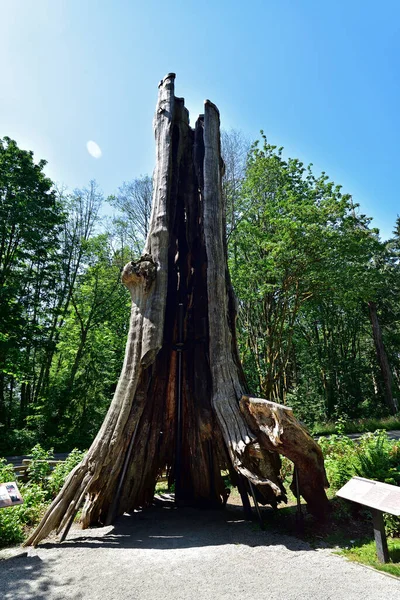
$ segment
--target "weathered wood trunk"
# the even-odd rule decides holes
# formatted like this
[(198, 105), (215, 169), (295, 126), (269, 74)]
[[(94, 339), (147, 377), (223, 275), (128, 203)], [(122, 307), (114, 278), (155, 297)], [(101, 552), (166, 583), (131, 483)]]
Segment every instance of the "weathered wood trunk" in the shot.
[(192, 130), (183, 100), (174, 96), (174, 74), (169, 74), (161, 81), (155, 118), (156, 162), (152, 211), (149, 231), (142, 259), (125, 266), (121, 279), (131, 293), (132, 311), (124, 364), (115, 394), (101, 429), (84, 459), (72, 472), (36, 530), (25, 544), (36, 545), (54, 529), (59, 532), (68, 527), (83, 500), (82, 527), (97, 523), (111, 523), (116, 516), (152, 502), (157, 479), (166, 469), (175, 485), (178, 504), (201, 506), (223, 506), (229, 496), (220, 471), (229, 470), (235, 484), (244, 477), (255, 485), (259, 499), (274, 506), (286, 497), (280, 477), (280, 452), (299, 464), (302, 492), (312, 510), (319, 514), (328, 508), (324, 488), (327, 484), (320, 449), (293, 418), (278, 420), (284, 430), (278, 442), (244, 409), (246, 386), (237, 350), (235, 329), (236, 307), (227, 267), (224, 218), (221, 189), (222, 164), (220, 149), (219, 112), (211, 102), (206, 100), (204, 110)]
[(386, 350), (383, 342), (381, 329), (378, 317), (376, 305), (373, 301), (368, 302), (369, 313), (372, 329), (375, 348), (384, 386), (385, 401), (392, 415), (395, 415), (398, 411), (398, 407), (396, 399), (393, 396), (393, 384), (392, 373), (387, 356)]

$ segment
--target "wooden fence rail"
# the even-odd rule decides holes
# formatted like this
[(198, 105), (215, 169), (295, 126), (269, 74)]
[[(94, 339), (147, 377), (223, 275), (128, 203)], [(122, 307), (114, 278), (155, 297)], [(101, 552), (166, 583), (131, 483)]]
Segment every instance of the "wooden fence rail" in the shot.
[[(22, 459), (22, 465), (17, 465), (13, 467), (15, 476), (17, 480), (24, 482), (28, 481), (29, 477), (28, 476), (28, 469), (31, 463), (32, 463), (32, 459)], [(64, 461), (61, 460), (38, 460), (37, 463), (48, 463), (50, 466), (50, 471), (54, 470), (55, 466)]]

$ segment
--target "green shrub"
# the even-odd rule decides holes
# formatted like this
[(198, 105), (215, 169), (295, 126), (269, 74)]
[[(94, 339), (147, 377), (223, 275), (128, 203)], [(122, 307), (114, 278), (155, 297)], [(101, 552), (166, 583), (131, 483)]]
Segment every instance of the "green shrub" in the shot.
[[(31, 483), (26, 485), (22, 484), (18, 486), (24, 501), (23, 505), (18, 505), (0, 509), (0, 547), (6, 545), (22, 542), (25, 537), (26, 530), (37, 523), (42, 515), (47, 505), (48, 494), (39, 484)], [(12, 465), (7, 465), (4, 458), (0, 458), (0, 482), (14, 481), (15, 477)]]
[(400, 449), (398, 443), (388, 439), (387, 432), (378, 430), (373, 434), (366, 434), (362, 436), (357, 447), (357, 456), (355, 464), (355, 471), (357, 475), (367, 478), (395, 485), (400, 484)]
[(332, 488), (336, 490), (341, 488), (355, 473), (356, 449), (354, 441), (342, 435), (334, 434), (329, 437), (324, 438), (320, 438), (318, 442), (323, 452), (325, 460), (325, 466), (328, 479)]
[[(23, 537), (23, 530), (22, 525), (20, 522), (19, 515), (14, 511), (18, 508), (16, 507), (4, 508), (0, 509), (0, 546), (16, 542), (16, 543), (22, 541)], [(0, 483), (5, 483), (10, 481), (14, 481), (15, 477), (12, 465), (7, 465), (5, 458), (0, 458)]]
[[(386, 432), (378, 430), (374, 433), (364, 434), (358, 441), (354, 441), (341, 434), (335, 434), (325, 438), (320, 438), (319, 443), (323, 451), (328, 479), (333, 489), (338, 490), (352, 477), (357, 475), (363, 477), (395, 485), (400, 485), (400, 443), (389, 439)], [(400, 518), (385, 513), (385, 522), (388, 535), (395, 536), (400, 536)], [(336, 427), (342, 434), (343, 428), (343, 423), (337, 423)]]
[(63, 485), (68, 475), (75, 466), (84, 458), (85, 452), (79, 450), (76, 448), (71, 451), (66, 460), (57, 465), (54, 470), (51, 474), (48, 481), (48, 487), (53, 497), (59, 492)]
[(395, 485), (400, 484), (400, 447), (399, 443), (388, 439), (387, 433), (383, 430), (372, 433), (364, 434), (359, 440), (354, 441), (343, 435), (334, 434), (328, 437), (318, 439), (324, 455), (326, 468), (329, 481), (334, 489), (339, 489), (352, 477), (356, 475)]
[(17, 512), (18, 506), (0, 509), (0, 547), (16, 543), (22, 542), (24, 538), (24, 528), (20, 518), (20, 514)]
[(19, 516), (21, 523), (26, 526), (30, 526), (37, 523), (48, 504), (48, 494), (39, 484), (32, 483), (28, 484), (19, 485), (19, 488), (24, 501), (23, 504), (15, 507), (16, 512)]
[(400, 537), (400, 517), (394, 515), (388, 514), (384, 514), (384, 517), (386, 534), (393, 537)]
[(9, 481), (13, 481), (15, 480), (15, 476), (14, 472), (13, 465), (7, 463), (6, 459), (4, 458), (0, 458), (0, 483), (5, 483)]
[(41, 484), (42, 486), (46, 486), (47, 480), (51, 471), (51, 467), (48, 461), (52, 459), (53, 453), (53, 449), (47, 450), (43, 449), (40, 444), (36, 444), (31, 451), (32, 460), (27, 469), (29, 481), (35, 483)]
[(293, 462), (286, 457), (285, 456), (281, 456), (281, 463), (280, 476), (283, 482), (290, 482), (293, 475), (294, 467)]
[[(356, 473), (360, 476), (394, 485), (400, 485), (400, 446), (399, 442), (389, 440), (385, 431), (377, 431), (373, 434), (366, 434), (362, 436), (358, 449), (356, 465)], [(400, 536), (400, 518), (390, 514), (385, 514), (384, 517), (386, 531), (388, 535), (395, 536)]]
[[(71, 452), (66, 461), (57, 465), (51, 474), (49, 460), (52, 455), (52, 450), (47, 451), (37, 444), (31, 451), (32, 461), (28, 469), (29, 482), (25, 484), (19, 484), (19, 488), (24, 501), (22, 505), (8, 507), (0, 510), (0, 546), (19, 543), (23, 541), (27, 534), (30, 527), (35, 526), (42, 516), (50, 500), (58, 493), (70, 471), (83, 457), (84, 453), (76, 449)], [(13, 466), (6, 463), (5, 459), (0, 458), (0, 482), (15, 481)]]

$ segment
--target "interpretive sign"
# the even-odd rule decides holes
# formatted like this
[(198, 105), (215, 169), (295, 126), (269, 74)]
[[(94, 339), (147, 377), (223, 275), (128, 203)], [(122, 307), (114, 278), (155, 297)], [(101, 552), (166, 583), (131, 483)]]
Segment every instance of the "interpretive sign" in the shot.
[(377, 553), (378, 559), (382, 562), (389, 562), (389, 555), (383, 516), (384, 512), (400, 516), (400, 488), (396, 486), (367, 479), (360, 477), (354, 477), (337, 492), (337, 496), (366, 506), (371, 509)]
[(349, 481), (336, 493), (339, 497), (356, 502), (377, 510), (395, 515), (400, 517), (400, 488), (396, 486), (367, 479), (360, 477), (354, 477)]
[(8, 482), (0, 484), (0, 508), (5, 508), (10, 506), (22, 504), (23, 500), (21, 495), (18, 489), (16, 482)]

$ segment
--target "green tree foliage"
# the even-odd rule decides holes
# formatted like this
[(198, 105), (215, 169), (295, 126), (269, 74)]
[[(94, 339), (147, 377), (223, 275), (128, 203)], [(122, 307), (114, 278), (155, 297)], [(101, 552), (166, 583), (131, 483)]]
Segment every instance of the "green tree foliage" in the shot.
[(71, 297), (71, 301), (60, 336), (50, 373), (49, 393), (32, 420), (40, 424), (49, 440), (54, 440), (55, 446), (60, 435), (68, 447), (72, 445), (87, 446), (95, 435), (103, 419), (114, 391), (122, 362), (128, 328), (129, 310), (129, 296), (120, 282), (120, 268), (114, 262), (107, 235), (101, 234), (91, 238), (86, 246), (84, 259), (85, 269), (78, 277)]
[[(284, 159), (282, 150), (268, 144), (266, 138), (251, 147), (241, 133), (234, 130), (222, 134), (222, 151), (225, 167), (222, 185), (225, 205), (229, 263), (239, 306), (238, 333), (240, 351), (252, 393), (292, 405), (298, 416), (309, 424), (328, 419), (385, 416), (387, 389), (373, 337), (368, 306), (374, 304), (392, 377), (393, 395), (400, 396), (400, 218), (391, 239), (384, 244), (349, 197), (323, 173), (318, 177), (297, 159)], [(45, 161), (35, 163), (32, 153), (20, 149), (10, 138), (0, 140), (0, 453), (23, 453), (39, 441), (47, 448), (67, 450), (74, 446), (87, 447), (101, 424), (116, 385), (122, 363), (129, 318), (129, 296), (119, 281), (121, 266), (142, 252), (150, 216), (152, 185), (147, 175), (126, 183), (108, 200), (117, 212), (106, 228), (100, 214), (105, 199), (93, 181), (87, 188), (71, 192), (57, 190), (44, 174)]]
[(382, 276), (373, 261), (385, 252), (376, 231), (369, 229), (369, 219), (357, 213), (351, 197), (346, 194), (323, 173), (317, 177), (297, 159), (284, 160), (281, 148), (269, 145), (264, 136), (262, 147), (256, 144), (251, 149), (237, 210), (235, 230), (230, 237), (232, 278), (239, 302), (239, 325), (241, 350), (250, 384), (254, 392), (278, 402), (290, 401), (303, 418), (311, 421), (318, 416), (327, 418), (339, 413), (358, 414), (367, 398), (374, 399), (374, 382), (371, 361), (376, 365), (366, 302), (376, 298), (383, 283)]
[[(44, 174), (45, 161), (34, 162), (33, 153), (19, 149), (16, 143), (5, 137), (0, 144), (0, 422), (8, 427), (17, 419), (21, 425), (35, 375), (32, 368), (36, 356), (45, 349), (50, 325), (47, 307), (57, 301), (55, 290), (59, 249), (59, 236), (65, 217), (62, 207), (52, 187), (52, 183)], [(13, 400), (17, 389), (20, 399), (17, 415)]]
[(224, 170), (222, 182), (222, 186), (223, 198), (225, 205), (227, 239), (235, 230), (238, 217), (239, 203), (242, 186), (245, 175), (247, 157), (251, 146), (249, 142), (239, 130), (232, 129), (228, 131), (224, 130), (221, 133), (221, 152), (224, 164)]
[[(394, 393), (399, 396), (400, 382), (400, 354), (399, 350), (400, 346), (400, 217), (397, 217), (392, 238), (387, 241), (385, 245), (385, 252), (378, 256), (376, 262), (376, 267), (380, 273), (382, 284), (379, 288), (377, 298), (377, 308), (379, 320), (384, 331), (384, 341), (390, 364), (393, 376), (393, 385)], [(379, 376), (377, 376), (378, 383), (380, 386)]]
[(86, 447), (94, 435), (108, 407), (122, 363), (129, 315), (128, 294), (119, 281), (120, 260), (127, 260), (127, 249), (116, 247), (109, 234), (99, 234), (99, 212), (104, 198), (94, 182), (87, 188), (70, 193), (58, 192), (43, 173), (44, 161), (35, 164), (32, 153), (20, 150), (14, 142), (5, 137), (0, 146), (0, 208), (1, 214), (0, 277), (0, 448), (4, 453), (25, 452), (36, 440), (63, 449), (71, 447), (75, 440)]

